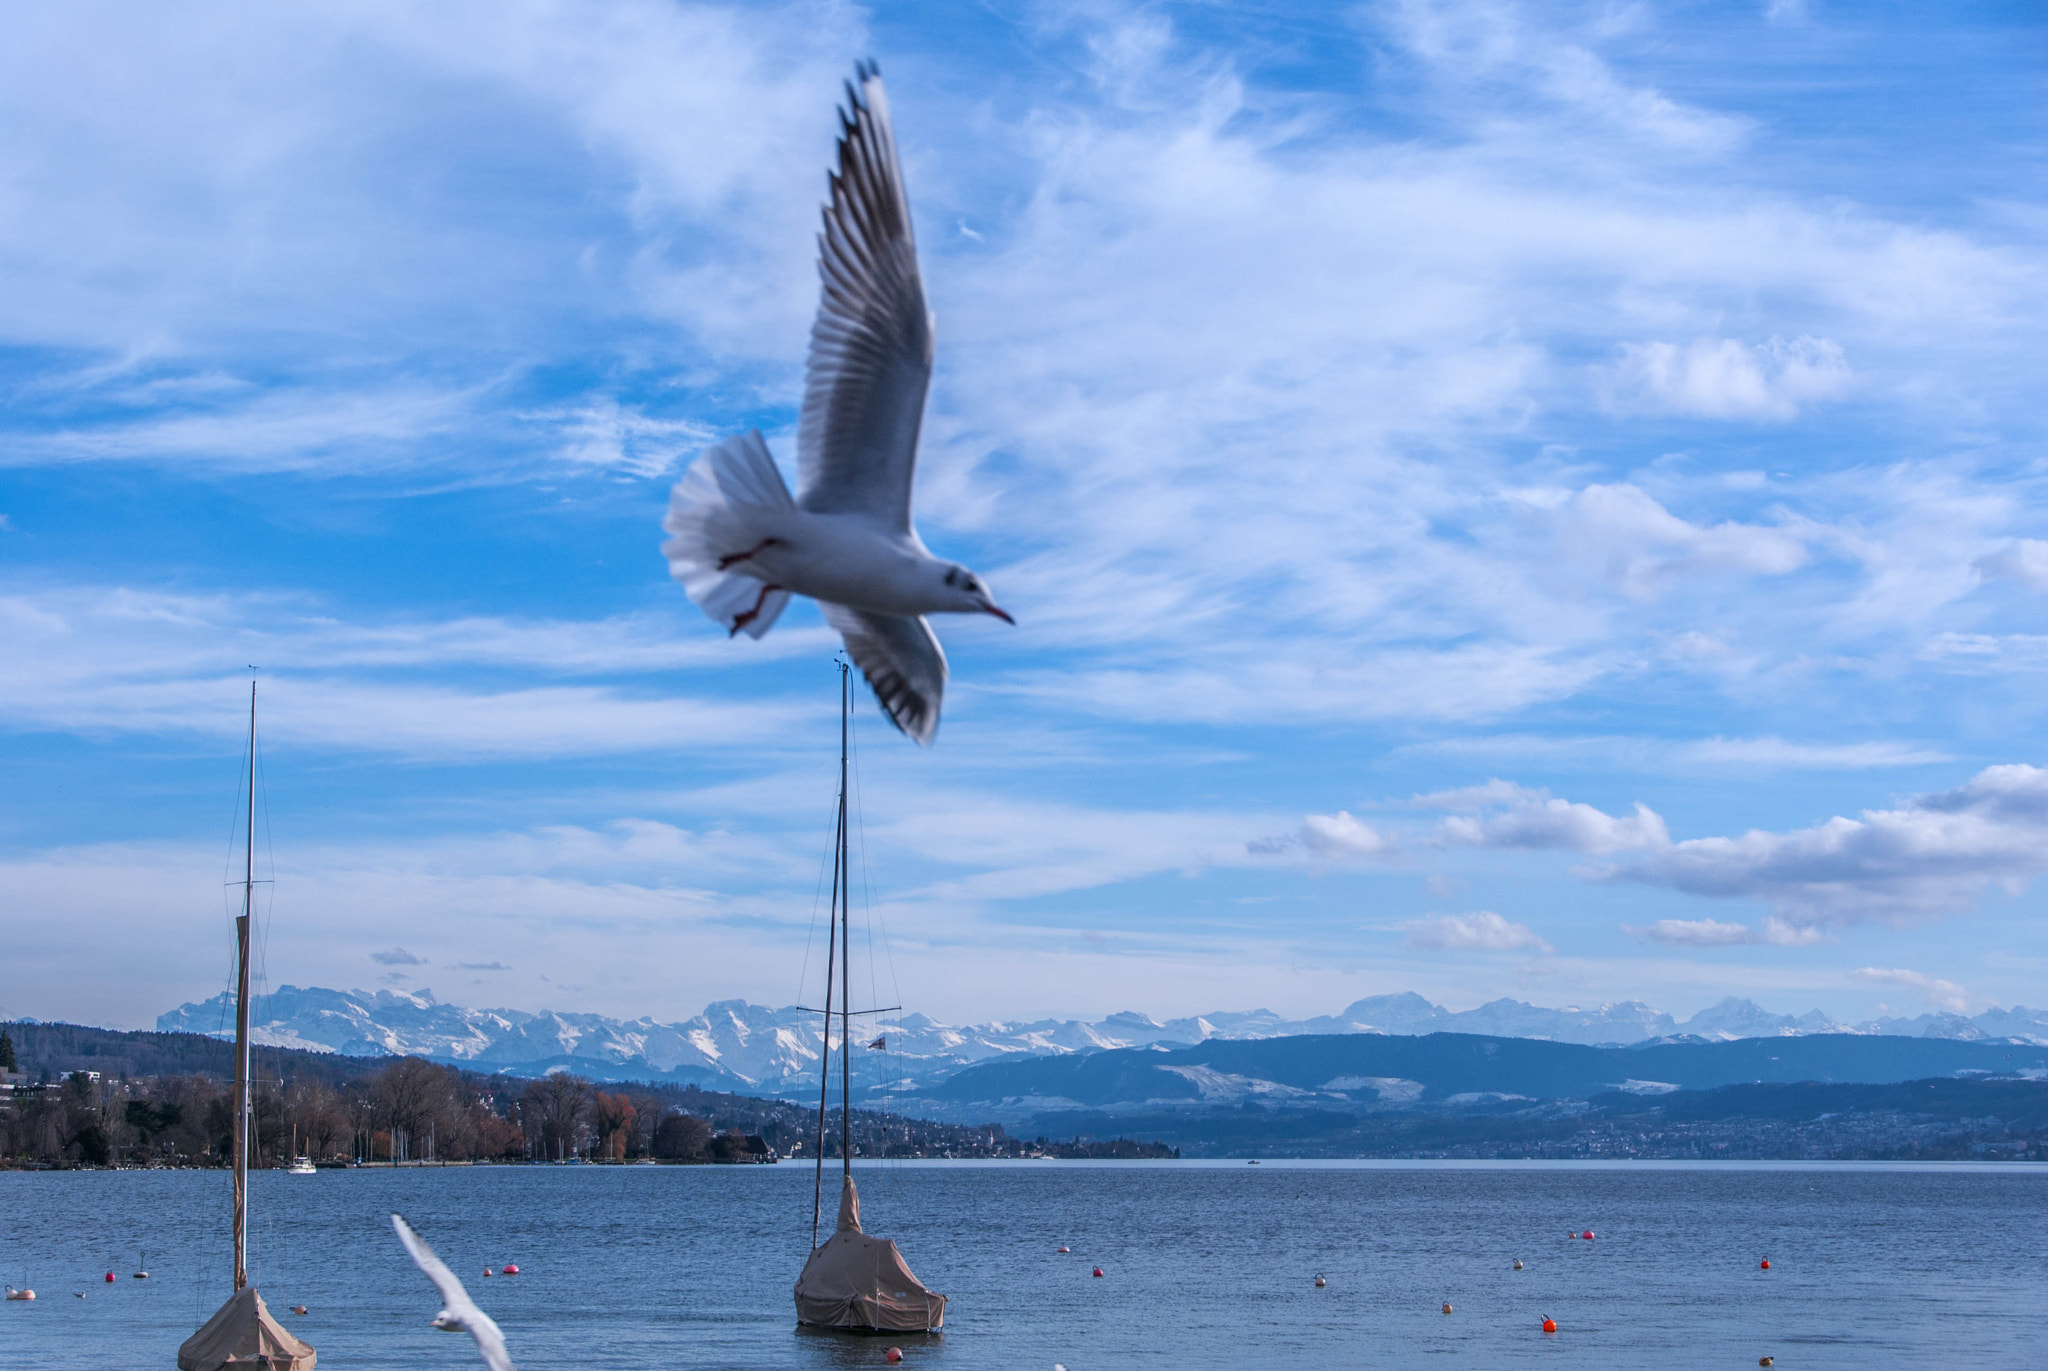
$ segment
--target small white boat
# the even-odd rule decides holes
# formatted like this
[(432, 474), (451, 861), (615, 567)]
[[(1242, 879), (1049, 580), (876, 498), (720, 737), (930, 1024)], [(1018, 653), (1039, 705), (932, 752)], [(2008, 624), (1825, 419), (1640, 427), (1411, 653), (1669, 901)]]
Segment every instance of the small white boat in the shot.
[(317, 1169), (309, 1157), (301, 1155), (294, 1158), (286, 1170), (288, 1174), (315, 1174)]

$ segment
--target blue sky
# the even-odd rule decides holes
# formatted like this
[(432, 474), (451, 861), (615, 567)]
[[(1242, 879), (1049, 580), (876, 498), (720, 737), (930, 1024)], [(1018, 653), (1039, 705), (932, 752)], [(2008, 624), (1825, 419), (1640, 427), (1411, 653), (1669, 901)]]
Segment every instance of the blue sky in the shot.
[(729, 641), (669, 581), (657, 548), (667, 486), (708, 440), (756, 424), (788, 468), (814, 284), (812, 242), (841, 79), (870, 54), (889, 80), (940, 348), (916, 499), (926, 541), (985, 573), (1020, 623), (938, 621), (955, 672), (937, 747), (919, 752), (861, 702), (864, 888), (907, 1004), (946, 1019), (1268, 1007), (1306, 1015), (1395, 989), (1463, 1007), (1503, 994), (1550, 1004), (1641, 998), (1682, 1015), (1728, 994), (1850, 1017), (2041, 1000), (2048, 837), (2048, 467), (2040, 357), (2048, 353), (2048, 119), (2038, 98), (2048, 27), (2023, 5), (695, 5), (70, 6), (9, 12), (0, 57), (0, 876), (7, 946), (0, 1012), (134, 1025), (223, 985), (224, 898), (248, 662), (264, 668), (271, 983), (430, 988), (450, 1001), (680, 1018), (719, 997), (795, 998), (832, 809), (833, 640), (802, 603), (763, 642)]

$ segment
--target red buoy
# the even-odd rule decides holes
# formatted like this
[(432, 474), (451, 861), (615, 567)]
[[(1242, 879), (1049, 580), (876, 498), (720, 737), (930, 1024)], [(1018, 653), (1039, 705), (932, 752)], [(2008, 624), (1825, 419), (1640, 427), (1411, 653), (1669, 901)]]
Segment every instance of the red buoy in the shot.
[(1760, 1269), (1765, 1270), (1769, 1270), (1771, 1265), (1769, 1260), (1766, 1256), (1760, 1263)]
[(1069, 1254), (1071, 1250), (1070, 1247), (1062, 1245), (1055, 1250), (1059, 1254)]
[(1104, 1270), (1100, 1266), (1093, 1268), (1093, 1277), (1100, 1278), (1104, 1276)]
[(1594, 1232), (1589, 1229), (1583, 1232), (1580, 1237), (1585, 1240), (1594, 1240), (1595, 1236)]
[(112, 1271), (108, 1271), (105, 1275), (104, 1279), (106, 1283), (113, 1283), (116, 1279), (115, 1275)]
[(895, 1347), (889, 1347), (885, 1354), (885, 1361), (891, 1363), (896, 1363), (902, 1361), (903, 1355), (900, 1349)]
[(1543, 1332), (1547, 1334), (1553, 1334), (1557, 1332), (1557, 1324), (1554, 1319), (1546, 1316), (1543, 1320), (1541, 1327)]
[(482, 1274), (486, 1279), (494, 1275), (492, 1269), (488, 1267), (485, 1267)]
[(515, 1264), (505, 1264), (501, 1270), (501, 1274), (510, 1276), (519, 1274), (520, 1268)]

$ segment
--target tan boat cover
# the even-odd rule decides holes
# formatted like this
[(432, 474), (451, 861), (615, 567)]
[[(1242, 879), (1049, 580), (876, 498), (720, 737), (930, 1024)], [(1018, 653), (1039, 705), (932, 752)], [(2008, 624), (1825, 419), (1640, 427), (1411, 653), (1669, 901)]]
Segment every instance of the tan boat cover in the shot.
[(180, 1346), (177, 1358), (178, 1371), (221, 1371), (226, 1367), (250, 1371), (309, 1371), (316, 1365), (316, 1350), (292, 1336), (270, 1315), (255, 1287), (245, 1287), (226, 1302), (206, 1324)]
[(835, 1328), (901, 1332), (933, 1330), (941, 1328), (947, 1297), (928, 1290), (909, 1269), (893, 1241), (866, 1236), (860, 1226), (859, 1199), (850, 1175), (843, 1182), (837, 1231), (812, 1253), (793, 1289), (800, 1323)]

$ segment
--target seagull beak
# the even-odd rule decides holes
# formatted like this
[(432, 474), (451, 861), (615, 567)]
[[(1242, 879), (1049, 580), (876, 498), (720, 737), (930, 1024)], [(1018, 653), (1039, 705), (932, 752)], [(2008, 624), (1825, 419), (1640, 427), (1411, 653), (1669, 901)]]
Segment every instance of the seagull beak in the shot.
[(1015, 622), (1014, 618), (1006, 611), (992, 602), (984, 600), (982, 604), (984, 611), (1014, 626)]

